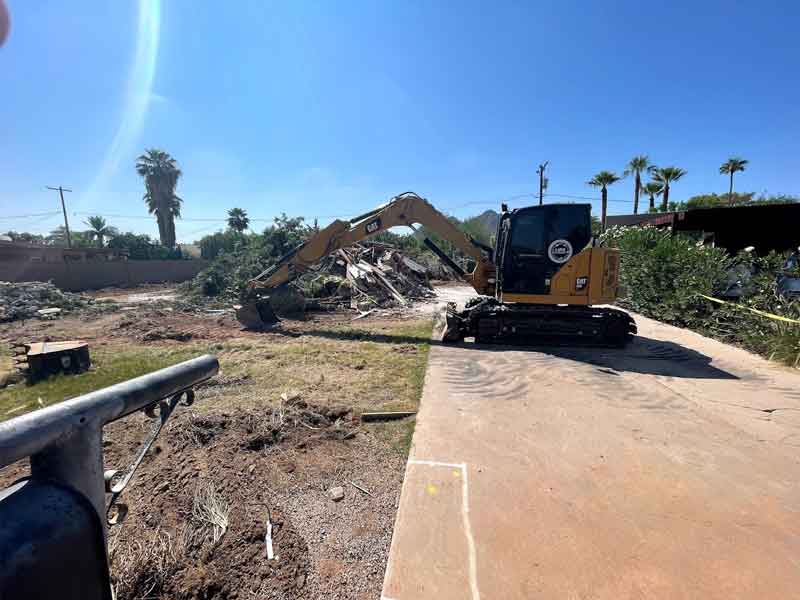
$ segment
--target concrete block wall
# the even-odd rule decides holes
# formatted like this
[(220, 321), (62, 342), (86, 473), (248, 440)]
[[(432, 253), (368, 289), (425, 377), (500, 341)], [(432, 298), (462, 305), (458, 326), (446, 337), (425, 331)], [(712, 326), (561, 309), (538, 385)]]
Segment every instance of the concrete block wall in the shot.
[(138, 261), (114, 261), (46, 263), (27, 261), (0, 261), (0, 281), (51, 281), (59, 288), (66, 291), (82, 291), (114, 286), (126, 287), (144, 283), (183, 282), (192, 278), (209, 264), (206, 260), (156, 260)]

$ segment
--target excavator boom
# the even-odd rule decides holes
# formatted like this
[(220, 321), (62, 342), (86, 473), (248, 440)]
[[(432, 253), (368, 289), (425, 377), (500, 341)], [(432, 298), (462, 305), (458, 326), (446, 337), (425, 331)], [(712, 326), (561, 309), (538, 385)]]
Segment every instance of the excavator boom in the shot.
[(250, 281), (241, 305), (237, 310), (237, 318), (248, 328), (259, 328), (278, 321), (267, 299), (269, 291), (287, 283), (303, 274), (328, 255), (396, 226), (407, 226), (414, 229), (417, 224), (424, 226), (452, 244), (476, 263), (471, 273), (465, 271), (427, 237), (423, 241), (442, 261), (481, 294), (493, 294), (495, 265), (491, 261), (492, 249), (478, 242), (463, 232), (425, 199), (412, 192), (407, 192), (393, 198), (385, 205), (347, 221), (336, 220), (315, 234), (300, 246), (281, 258), (276, 264)]

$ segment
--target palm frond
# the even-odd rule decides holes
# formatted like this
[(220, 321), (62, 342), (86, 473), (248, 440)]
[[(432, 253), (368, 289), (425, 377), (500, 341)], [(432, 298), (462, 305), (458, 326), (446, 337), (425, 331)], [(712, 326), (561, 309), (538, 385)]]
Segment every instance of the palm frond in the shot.
[(721, 174), (729, 174), (744, 171), (749, 161), (738, 157), (730, 157), (726, 162), (721, 165), (719, 170)]
[(642, 189), (643, 192), (648, 195), (659, 195), (663, 190), (663, 185), (656, 181), (651, 181), (643, 184)]
[(630, 174), (639, 173), (645, 171), (650, 167), (650, 163), (648, 155), (639, 155), (631, 159), (625, 169), (624, 174), (626, 176)]
[(651, 171), (652, 179), (662, 185), (667, 185), (672, 182), (680, 179), (688, 173), (680, 168), (671, 166), (669, 167), (657, 168)]
[(616, 173), (608, 171), (602, 171), (594, 175), (587, 183), (588, 185), (596, 187), (605, 187), (614, 183), (620, 180), (620, 178)]

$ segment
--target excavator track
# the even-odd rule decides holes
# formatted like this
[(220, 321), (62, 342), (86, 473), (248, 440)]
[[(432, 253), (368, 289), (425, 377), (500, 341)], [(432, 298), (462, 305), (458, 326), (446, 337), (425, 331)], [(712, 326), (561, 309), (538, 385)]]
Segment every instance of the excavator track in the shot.
[(517, 304), (504, 304), (492, 298), (482, 298), (474, 300), (462, 311), (457, 311), (455, 305), (448, 305), (446, 318), (447, 324), (442, 340), (446, 342), (457, 342), (471, 336), (478, 343), (540, 344), (557, 345), (561, 344), (612, 347), (621, 347), (626, 345), (637, 331), (636, 324), (630, 315), (622, 310), (602, 307)]

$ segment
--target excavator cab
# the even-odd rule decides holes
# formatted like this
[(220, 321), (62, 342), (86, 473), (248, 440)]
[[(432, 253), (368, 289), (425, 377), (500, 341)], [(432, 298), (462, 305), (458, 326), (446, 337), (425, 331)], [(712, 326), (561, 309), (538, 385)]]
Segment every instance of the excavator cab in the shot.
[(553, 278), (563, 265), (580, 252), (591, 242), (591, 204), (549, 204), (518, 209), (503, 212), (498, 227), (496, 249), (497, 259), (497, 282), (498, 296), (504, 293), (545, 295), (550, 293), (550, 288)]

